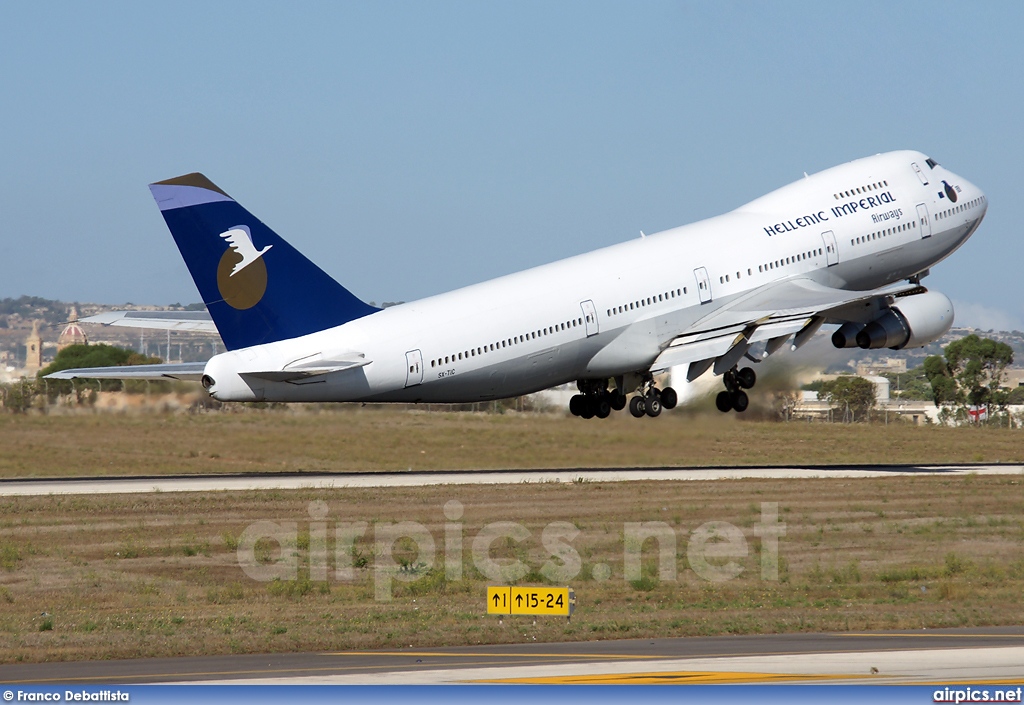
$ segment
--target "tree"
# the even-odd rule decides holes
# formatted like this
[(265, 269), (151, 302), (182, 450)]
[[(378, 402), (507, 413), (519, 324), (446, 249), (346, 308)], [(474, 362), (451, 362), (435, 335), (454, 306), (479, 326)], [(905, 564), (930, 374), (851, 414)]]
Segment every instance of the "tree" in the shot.
[(27, 380), (20, 380), (4, 387), (3, 392), (3, 407), (14, 413), (25, 413), (30, 409), (37, 393), (36, 386), (34, 382)]
[(1019, 386), (1012, 389), (1007, 395), (1006, 400), (1006, 404), (1011, 405), (1019, 405), (1024, 404), (1024, 386)]
[(1013, 350), (1010, 345), (972, 334), (946, 345), (944, 356), (929, 356), (924, 365), (926, 374), (932, 387), (934, 399), (937, 406), (958, 406), (962, 412), (968, 406), (1005, 407), (1009, 396), (1008, 391), (1002, 388), (1002, 381), (1006, 368), (1013, 363)]
[(894, 395), (901, 400), (933, 400), (933, 391), (923, 365), (901, 373), (895, 372), (883, 372), (882, 376), (890, 381), (890, 387)]
[(842, 375), (833, 380), (822, 383), (819, 393), (833, 407), (845, 413), (848, 409), (852, 413), (854, 421), (859, 414), (863, 418), (874, 405), (876, 400), (874, 384), (868, 380), (861, 377), (849, 375)]

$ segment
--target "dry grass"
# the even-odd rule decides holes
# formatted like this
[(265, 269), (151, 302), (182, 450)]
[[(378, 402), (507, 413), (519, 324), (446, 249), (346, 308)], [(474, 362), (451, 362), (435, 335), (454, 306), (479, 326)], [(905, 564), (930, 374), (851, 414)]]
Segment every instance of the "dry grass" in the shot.
[(306, 471), (369, 471), (634, 466), (743, 465), (814, 465), (839, 464), (1024, 462), (1024, 445), (1019, 434), (1002, 429), (917, 427), (902, 424), (862, 425), (744, 422), (733, 415), (708, 417), (678, 413), (638, 421), (622, 414), (604, 421), (585, 421), (559, 414), (483, 414), (410, 411), (345, 406), (333, 411), (295, 410), (187, 415), (154, 414), (128, 415), (97, 414), (53, 417), (0, 415), (0, 478), (33, 477)]
[[(399, 489), (0, 498), (0, 660), (8, 662), (222, 653), (290, 651), (655, 636), (1020, 624), (1024, 617), (1024, 497), (1021, 477), (965, 476), (840, 479), (638, 483), (591, 483)], [(309, 581), (309, 501), (327, 501), (329, 537), (338, 521), (421, 522), (438, 544), (437, 566), (444, 566), (445, 503), (454, 498), (465, 506), (463, 580), (446, 581), (441, 569), (422, 569), (415, 582), (397, 584), (391, 602), (375, 601), (372, 532), (355, 549), (368, 562), (349, 580)], [(582, 560), (582, 573), (570, 581), (580, 602), (571, 624), (560, 618), (497, 618), (484, 615), (485, 579), (475, 570), (469, 547), (483, 525), (495, 521), (522, 522), (532, 534), (519, 544), (494, 544), (493, 556), (519, 557), (534, 570), (523, 583), (544, 583), (537, 569), (549, 557), (541, 542), (541, 530), (552, 521), (568, 522), (580, 530), (572, 545)], [(242, 530), (256, 520), (295, 521), (299, 580), (264, 584), (247, 578), (238, 565), (236, 549)], [(703, 581), (688, 566), (686, 545), (694, 529), (712, 519), (740, 526), (750, 547), (739, 578), (718, 584)], [(677, 534), (677, 582), (659, 582), (653, 543), (645, 546), (642, 578), (631, 584), (624, 579), (625, 521), (664, 522)], [(778, 502), (786, 533), (781, 542), (781, 580), (760, 579), (759, 540), (753, 535), (762, 502)], [(414, 416), (388, 421), (391, 431), (448, 424), (485, 438), (495, 428), (540, 427), (532, 420), (452, 417), (433, 422)], [(208, 431), (192, 442), (198, 450), (261, 454), (265, 468), (286, 454), (264, 438), (262, 451)], [(345, 414), (307, 424), (285, 417), (290, 429), (304, 429), (324, 447), (329, 446), (327, 428), (344, 428)], [(156, 439), (164, 423), (180, 441), (203, 423), (190, 419), (149, 419), (149, 439)], [(254, 440), (271, 425), (246, 417), (213, 420), (214, 429), (241, 428)], [(791, 443), (808, 428), (771, 426)], [(600, 563), (611, 567), (611, 579), (595, 581), (591, 570)], [(382, 468), (402, 457), (381, 442)], [(723, 431), (720, 439), (702, 439), (698, 446), (733, 447)], [(594, 458), (623, 459), (608, 441)], [(577, 443), (598, 424), (582, 424), (569, 435)], [(365, 430), (382, 416), (352, 414)], [(655, 424), (610, 425), (609, 435)], [(757, 434), (768, 430), (738, 424), (721, 428)], [(87, 419), (73, 423), (69, 436), (83, 435)], [(560, 422), (552, 419), (544, 435), (557, 433)], [(683, 447), (677, 438), (658, 451)], [(695, 460), (693, 450), (676, 461)], [(662, 428), (688, 428), (671, 421)]]

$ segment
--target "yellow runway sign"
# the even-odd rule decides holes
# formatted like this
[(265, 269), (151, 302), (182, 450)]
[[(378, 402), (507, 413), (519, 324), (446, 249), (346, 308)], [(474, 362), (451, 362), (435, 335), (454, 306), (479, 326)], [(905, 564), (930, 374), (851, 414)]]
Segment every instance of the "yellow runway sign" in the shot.
[(511, 614), (511, 587), (503, 586), (489, 586), (487, 589), (487, 612), (490, 614)]
[(493, 614), (534, 615), (546, 615), (571, 616), (575, 607), (575, 593), (570, 587), (524, 587), (490, 586), (487, 592), (487, 612)]

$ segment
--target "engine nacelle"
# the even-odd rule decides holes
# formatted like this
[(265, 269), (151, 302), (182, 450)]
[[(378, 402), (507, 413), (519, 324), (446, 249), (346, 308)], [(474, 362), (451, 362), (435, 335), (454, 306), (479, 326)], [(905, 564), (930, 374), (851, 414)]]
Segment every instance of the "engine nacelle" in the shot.
[(835, 348), (849, 348), (856, 347), (857, 343), (857, 336), (864, 328), (864, 324), (852, 322), (847, 322), (834, 332), (831, 339)]
[(954, 317), (953, 305), (946, 295), (933, 291), (929, 291), (924, 293), (900, 298), (878, 318), (865, 326), (856, 336), (857, 345), (863, 349), (890, 348), (896, 350), (906, 348), (922, 347), (940, 338), (951, 328)]

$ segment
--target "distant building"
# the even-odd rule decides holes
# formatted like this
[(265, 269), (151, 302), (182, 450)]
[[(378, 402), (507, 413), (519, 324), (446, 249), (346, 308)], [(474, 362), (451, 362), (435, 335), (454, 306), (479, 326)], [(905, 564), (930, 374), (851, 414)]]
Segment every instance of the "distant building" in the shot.
[(42, 367), (42, 341), (38, 329), (38, 321), (33, 319), (33, 325), (31, 333), (26, 339), (26, 358), (25, 371), (27, 376), (34, 376)]
[(862, 363), (857, 365), (856, 370), (858, 376), (867, 377), (875, 376), (887, 373), (897, 373), (901, 374), (907, 372), (907, 362), (905, 358), (887, 358), (886, 360), (873, 363)]
[(77, 309), (73, 306), (71, 309), (68, 323), (61, 333), (58, 339), (57, 348), (58, 352), (71, 345), (88, 345), (88, 339), (84, 331), (79, 323)]
[(1013, 367), (1005, 370), (1005, 376), (1003, 381), (1003, 385), (1011, 389), (1020, 386), (1024, 386), (1024, 368)]

